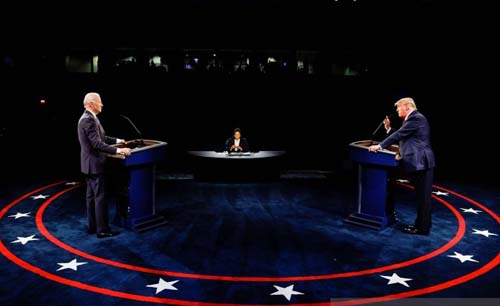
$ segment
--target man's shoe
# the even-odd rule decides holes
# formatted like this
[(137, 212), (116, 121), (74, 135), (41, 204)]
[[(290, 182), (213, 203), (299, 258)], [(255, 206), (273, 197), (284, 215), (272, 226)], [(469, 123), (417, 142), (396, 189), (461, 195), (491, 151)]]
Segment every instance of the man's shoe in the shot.
[(87, 229), (87, 233), (90, 234), (96, 234), (96, 230), (94, 229)]
[(391, 226), (399, 222), (400, 220), (396, 217), (398, 216), (392, 215), (394, 216), (390, 216), (386, 219), (388, 220), (387, 223), (388, 226)]
[(430, 230), (423, 230), (416, 228), (412, 226), (409, 226), (403, 229), (403, 230), (405, 233), (419, 235), (428, 235), (430, 234)]
[(117, 232), (102, 232), (97, 234), (97, 238), (106, 238), (116, 236), (120, 233)]

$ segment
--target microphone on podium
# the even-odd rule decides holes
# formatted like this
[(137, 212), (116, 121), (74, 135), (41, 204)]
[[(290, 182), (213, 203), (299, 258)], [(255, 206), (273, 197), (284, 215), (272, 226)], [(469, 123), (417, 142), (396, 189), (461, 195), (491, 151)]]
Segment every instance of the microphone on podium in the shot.
[(394, 116), (390, 115), (386, 115), (386, 116), (380, 123), (372, 134), (370, 140), (370, 145), (369, 143), (370, 147), (373, 143), (374, 142), (373, 139), (379, 130), (384, 124), (384, 121), (387, 119), (392, 120), (390, 119)]
[(126, 116), (121, 114), (120, 117), (121, 117), (127, 120), (136, 132), (138, 135), (140, 139), (140, 146), (144, 146), (143, 138), (142, 134), (139, 130), (134, 124), (131, 119), (130, 119)]

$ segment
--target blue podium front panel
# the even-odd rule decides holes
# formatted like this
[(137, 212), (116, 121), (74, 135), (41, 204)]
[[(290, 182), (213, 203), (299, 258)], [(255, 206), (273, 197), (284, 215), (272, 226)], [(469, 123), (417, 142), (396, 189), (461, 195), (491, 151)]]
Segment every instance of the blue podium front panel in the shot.
[(135, 144), (131, 156), (112, 155), (120, 159), (120, 164), (128, 170), (129, 177), (128, 188), (128, 213), (125, 219), (121, 223), (126, 226), (135, 230), (145, 230), (166, 223), (161, 216), (155, 214), (155, 172), (156, 164), (166, 159), (166, 147), (167, 143), (154, 140), (135, 140), (124, 144), (115, 145), (118, 147), (126, 147), (131, 143)]
[(372, 141), (359, 141), (350, 144), (350, 159), (359, 164), (358, 169), (358, 206), (357, 211), (351, 214), (345, 221), (349, 223), (376, 229), (381, 229), (387, 226), (388, 220), (386, 214), (386, 206), (388, 170), (398, 166), (399, 162), (396, 158), (397, 147), (392, 147), (391, 150), (382, 150), (376, 153), (367, 151)]
[(155, 166), (149, 166), (130, 169), (129, 198), (130, 211), (129, 218), (130, 225), (133, 226), (138, 221), (155, 214)]

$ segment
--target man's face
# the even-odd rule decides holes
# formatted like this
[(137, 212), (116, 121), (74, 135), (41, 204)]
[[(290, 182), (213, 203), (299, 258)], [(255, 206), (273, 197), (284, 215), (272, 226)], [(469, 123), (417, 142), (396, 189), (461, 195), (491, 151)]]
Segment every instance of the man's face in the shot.
[(100, 98), (98, 96), (92, 103), (93, 111), (97, 114), (99, 114), (102, 110), (103, 105)]
[(235, 132), (234, 134), (234, 138), (238, 140), (239, 138), (240, 140), (241, 134), (240, 132), (239, 132)]
[(403, 119), (408, 115), (409, 109), (408, 105), (401, 103), (402, 104), (398, 104), (397, 107), (396, 111), (397, 111), (399, 117)]

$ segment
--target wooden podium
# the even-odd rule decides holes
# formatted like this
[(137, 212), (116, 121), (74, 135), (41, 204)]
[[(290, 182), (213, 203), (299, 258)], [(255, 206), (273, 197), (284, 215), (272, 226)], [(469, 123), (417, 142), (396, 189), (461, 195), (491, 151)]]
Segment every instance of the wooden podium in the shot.
[(372, 144), (378, 144), (370, 140), (363, 140), (350, 143), (350, 159), (358, 164), (358, 207), (356, 212), (350, 214), (344, 221), (351, 224), (354, 224), (379, 230), (387, 226), (388, 220), (386, 213), (387, 183), (389, 169), (399, 166), (399, 162), (396, 157), (399, 152), (399, 147), (394, 145), (386, 150), (381, 150), (376, 153), (368, 151), (368, 147)]
[(115, 162), (121, 167), (125, 168), (127, 176), (126, 201), (129, 206), (125, 208), (118, 221), (119, 225), (130, 228), (136, 231), (144, 231), (162, 225), (166, 223), (164, 217), (156, 214), (155, 191), (155, 169), (157, 163), (163, 161), (166, 157), (166, 149), (167, 143), (155, 140), (137, 140), (137, 139), (113, 146), (121, 148), (127, 147), (131, 148), (132, 152), (130, 156), (126, 156), (119, 154), (109, 156), (115, 158)]

